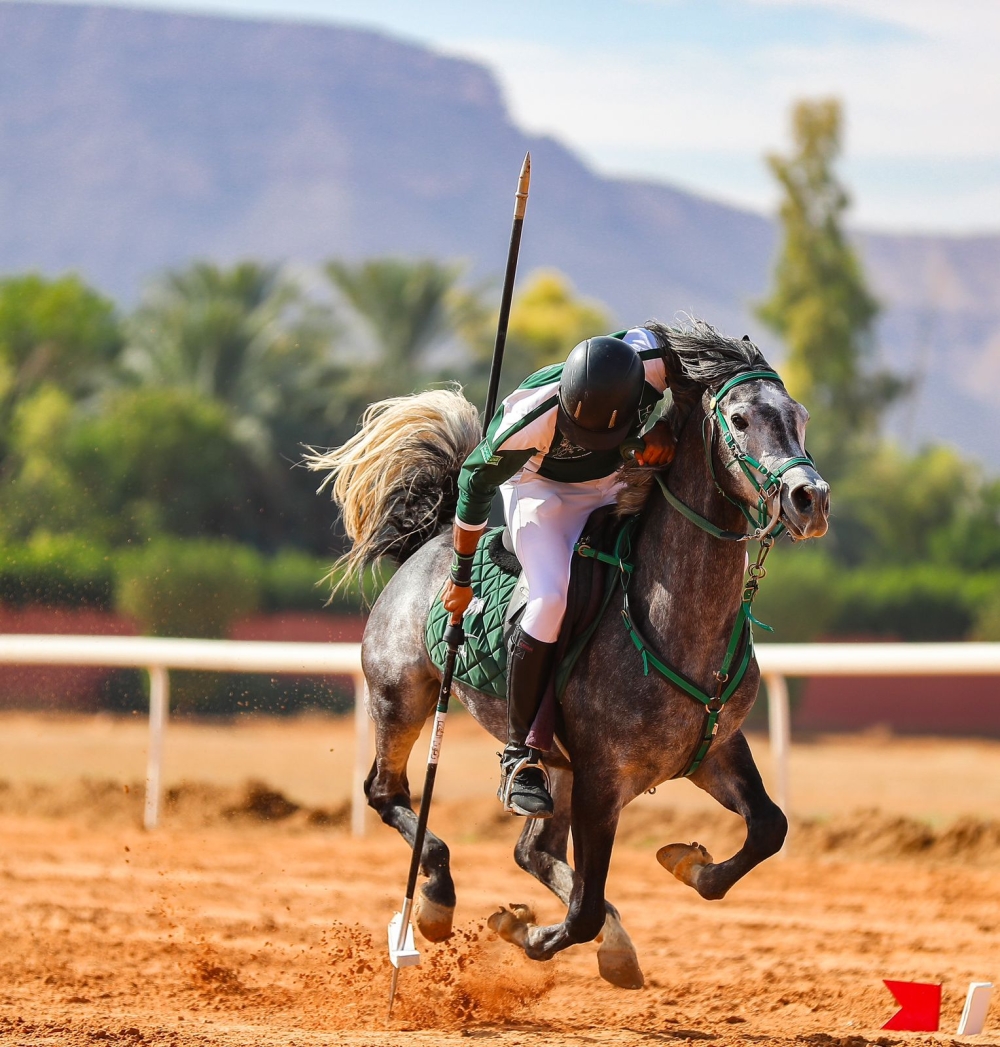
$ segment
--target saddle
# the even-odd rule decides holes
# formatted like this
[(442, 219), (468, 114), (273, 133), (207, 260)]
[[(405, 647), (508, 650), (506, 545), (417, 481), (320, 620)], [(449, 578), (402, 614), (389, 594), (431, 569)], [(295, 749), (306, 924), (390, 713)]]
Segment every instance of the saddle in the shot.
[[(477, 546), (472, 573), (473, 600), (463, 620), (465, 642), (458, 654), (453, 678), (481, 692), (505, 700), (509, 637), (523, 613), (528, 596), (526, 581), (505, 528), (493, 528), (485, 533)], [(528, 739), (529, 745), (542, 751), (551, 751), (559, 717), (559, 702), (575, 664), (595, 629), (608, 594), (618, 575), (607, 564), (592, 556), (573, 555), (566, 611), (556, 647), (555, 669)], [(604, 506), (592, 512), (581, 534), (577, 549), (610, 549), (623, 522), (613, 516), (613, 506)], [(430, 609), (425, 630), (425, 641), (430, 658), (438, 669), (443, 671), (447, 650), (443, 637), (449, 616), (438, 598)]]

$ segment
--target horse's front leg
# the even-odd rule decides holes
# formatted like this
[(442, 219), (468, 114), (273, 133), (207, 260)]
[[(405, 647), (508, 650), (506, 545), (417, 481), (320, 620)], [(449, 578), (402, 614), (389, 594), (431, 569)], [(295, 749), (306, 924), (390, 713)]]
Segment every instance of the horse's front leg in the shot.
[(671, 844), (658, 850), (657, 859), (664, 867), (707, 899), (721, 899), (744, 874), (781, 849), (787, 830), (787, 821), (783, 813), (767, 794), (742, 731), (737, 731), (723, 743), (714, 748), (691, 780), (727, 808), (743, 817), (747, 827), (747, 836), (743, 846), (732, 858), (715, 864), (709, 853), (698, 844)]
[[(573, 775), (570, 769), (550, 768), (550, 793), (554, 801), (554, 816), (548, 819), (528, 819), (515, 849), (515, 859), (519, 866), (551, 890), (566, 906), (570, 905), (575, 877), (572, 869), (567, 862), (567, 844), (571, 823), (571, 802)], [(619, 987), (633, 989), (643, 988), (644, 978), (634, 946), (615, 907), (606, 900), (604, 925), (597, 939), (599, 972), (604, 979)], [(534, 915), (527, 906), (520, 906), (523, 923), (534, 923)], [(508, 922), (500, 912), (498, 922)]]
[(601, 932), (608, 914), (604, 892), (618, 820), (620, 807), (614, 798), (581, 781), (582, 774), (574, 776), (572, 795), (572, 826), (575, 861), (575, 872), (568, 899), (568, 910), (563, 923), (546, 926), (533, 925), (529, 911), (517, 907), (514, 912), (503, 910), (490, 918), (490, 926), (506, 939), (521, 946), (530, 959), (546, 960), (570, 946), (595, 939)]

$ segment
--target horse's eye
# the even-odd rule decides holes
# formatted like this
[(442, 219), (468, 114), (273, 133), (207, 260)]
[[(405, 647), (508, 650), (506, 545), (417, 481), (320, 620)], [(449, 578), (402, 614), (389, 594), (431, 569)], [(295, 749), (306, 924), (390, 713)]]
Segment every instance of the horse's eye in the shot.
[(745, 431), (749, 426), (749, 422), (743, 414), (735, 413), (731, 417), (731, 421), (734, 427), (739, 431)]

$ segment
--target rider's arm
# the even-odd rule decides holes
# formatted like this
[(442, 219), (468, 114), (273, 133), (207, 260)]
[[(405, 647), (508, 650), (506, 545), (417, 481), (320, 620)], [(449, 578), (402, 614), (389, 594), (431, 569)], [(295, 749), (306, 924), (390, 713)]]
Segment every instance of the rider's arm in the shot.
[(549, 448), (555, 426), (556, 403), (543, 386), (519, 398), (516, 392), (503, 403), (491, 422), (484, 439), (466, 459), (458, 479), (459, 495), (453, 532), (454, 553), (451, 572), (442, 594), (443, 605), (455, 616), (462, 615), (471, 601), (471, 560), (488, 518), (493, 498), (501, 484), (515, 476), (534, 455)]
[(472, 600), (471, 577), (471, 564), (478, 542), (484, 531), (493, 498), (500, 484), (515, 475), (536, 451), (532, 450), (494, 452), (488, 437), (472, 452), (461, 470), (459, 481), (459, 498), (453, 530), (453, 556), (451, 570), (442, 595), (443, 606), (455, 617), (462, 615)]
[(460, 527), (478, 528), (485, 524), (488, 518), (493, 499), (500, 485), (517, 474), (537, 451), (534, 447), (521, 449), (507, 448), (495, 449), (488, 436), (477, 447), (469, 456), (461, 469), (458, 480), (459, 494), (455, 520)]
[(455, 521), (462, 527), (480, 527), (486, 523), (493, 499), (500, 485), (515, 476), (535, 454), (547, 452), (554, 436), (557, 410), (557, 382), (530, 389), (519, 388), (503, 402), (490, 423), (485, 437), (466, 459), (458, 478), (459, 494)]
[[(639, 327), (628, 330), (622, 338), (635, 349), (643, 363), (646, 384), (661, 395), (660, 411), (665, 412), (671, 401), (666, 372), (661, 350), (655, 337), (648, 329)], [(673, 459), (676, 442), (672, 429), (663, 420), (656, 422), (643, 436), (645, 449), (635, 454), (635, 460), (639, 465), (654, 466), (668, 465)]]
[(624, 334), (623, 340), (630, 344), (638, 354), (643, 364), (645, 381), (659, 393), (664, 394), (668, 388), (667, 376), (661, 348), (652, 332), (645, 328), (640, 327), (631, 329)]

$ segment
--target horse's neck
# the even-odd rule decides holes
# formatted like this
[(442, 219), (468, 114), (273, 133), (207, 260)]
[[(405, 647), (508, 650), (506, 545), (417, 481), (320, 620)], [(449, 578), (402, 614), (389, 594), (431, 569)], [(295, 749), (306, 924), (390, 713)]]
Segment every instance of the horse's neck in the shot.
[[(636, 568), (629, 590), (629, 599), (641, 632), (668, 660), (705, 687), (718, 667), (730, 635), (742, 591), (746, 545), (721, 540), (705, 532), (670, 507), (655, 485), (646, 508), (636, 551)], [(671, 491), (692, 509), (721, 528), (740, 532), (746, 524), (739, 510), (720, 495), (709, 472), (701, 436), (701, 412), (696, 409), (683, 430), (674, 460), (667, 477)]]

